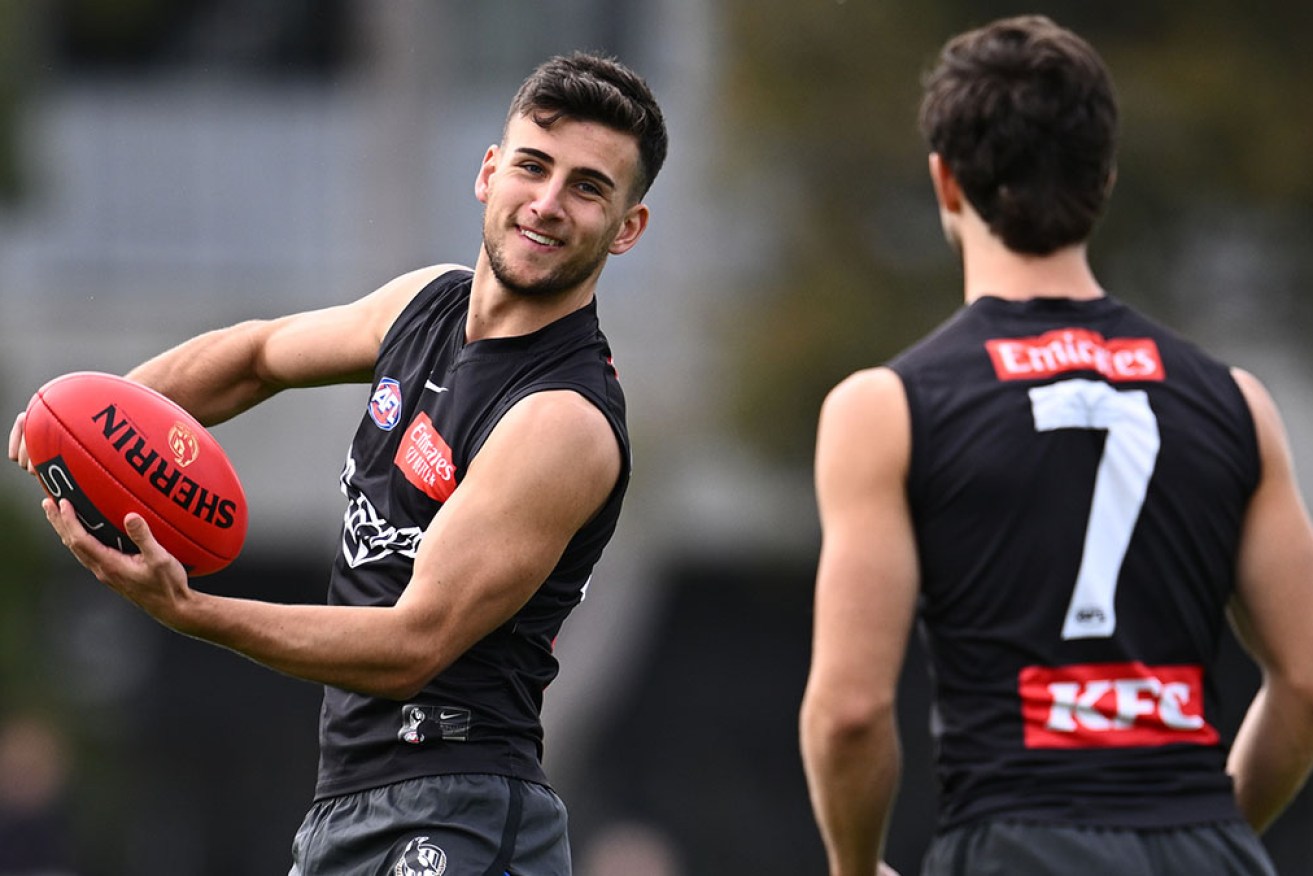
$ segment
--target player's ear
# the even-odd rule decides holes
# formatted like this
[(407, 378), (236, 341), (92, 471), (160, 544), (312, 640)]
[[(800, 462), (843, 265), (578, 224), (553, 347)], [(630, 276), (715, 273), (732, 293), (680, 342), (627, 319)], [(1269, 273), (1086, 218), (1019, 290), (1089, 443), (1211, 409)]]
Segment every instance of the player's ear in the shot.
[(953, 214), (961, 211), (963, 198), (960, 186), (946, 163), (938, 153), (932, 152), (928, 157), (929, 170), (936, 197), (942, 209)]
[(489, 181), (493, 172), (495, 171), (500, 150), (496, 143), (488, 147), (476, 178), (475, 187), (476, 198), (482, 203), (487, 203), (489, 187)]
[(649, 208), (644, 204), (639, 203), (628, 209), (617, 234), (609, 248), (610, 253), (616, 255), (622, 254), (633, 247), (646, 229), (650, 214)]

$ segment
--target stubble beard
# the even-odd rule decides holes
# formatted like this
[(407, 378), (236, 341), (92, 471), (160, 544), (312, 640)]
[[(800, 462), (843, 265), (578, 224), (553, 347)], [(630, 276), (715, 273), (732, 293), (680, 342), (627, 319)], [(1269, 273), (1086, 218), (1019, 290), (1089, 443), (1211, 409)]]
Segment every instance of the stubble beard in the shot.
[(544, 298), (567, 292), (581, 285), (596, 273), (605, 261), (607, 254), (606, 248), (601, 247), (560, 264), (556, 269), (534, 280), (529, 280), (516, 276), (502, 245), (495, 236), (489, 233), (488, 221), (485, 215), (483, 245), (493, 275), (502, 286), (514, 294), (525, 297)]

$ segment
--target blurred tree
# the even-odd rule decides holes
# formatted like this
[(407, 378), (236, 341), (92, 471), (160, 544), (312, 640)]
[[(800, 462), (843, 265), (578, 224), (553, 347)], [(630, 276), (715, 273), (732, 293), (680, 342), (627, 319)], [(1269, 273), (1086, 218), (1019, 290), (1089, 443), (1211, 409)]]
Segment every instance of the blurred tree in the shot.
[[(1313, 278), (1313, 268), (1299, 238), (1313, 208), (1313, 117), (1304, 111), (1313, 62), (1302, 46), (1313, 33), (1313, 7), (1304, 0), (1264, 3), (1262, 13), (1213, 0), (1182, 6), (1159, 0), (1124, 7), (1068, 1), (1018, 9), (1009, 3), (951, 0), (932, 3), (833, 2), (800, 4), (779, 0), (729, 0), (725, 8), (728, 49), (724, 85), (735, 172), (770, 187), (779, 244), (745, 281), (731, 332), (738, 383), (731, 392), (730, 425), (779, 460), (804, 466), (810, 460), (816, 412), (827, 388), (850, 371), (881, 362), (947, 316), (960, 300), (958, 268), (940, 236), (916, 121), (921, 78), (947, 36), (1004, 15), (1038, 10), (1083, 34), (1105, 55), (1124, 104), (1119, 191), (1091, 255), (1136, 284), (1115, 292), (1169, 318), (1193, 303), (1171, 276), (1200, 233), (1267, 235), (1265, 246), (1299, 254), (1283, 275), (1285, 286)], [(1272, 284), (1253, 293), (1267, 296), (1276, 321), (1313, 315), (1307, 296), (1289, 295)], [(1272, 217), (1263, 227), (1217, 224), (1218, 207), (1227, 215)]]

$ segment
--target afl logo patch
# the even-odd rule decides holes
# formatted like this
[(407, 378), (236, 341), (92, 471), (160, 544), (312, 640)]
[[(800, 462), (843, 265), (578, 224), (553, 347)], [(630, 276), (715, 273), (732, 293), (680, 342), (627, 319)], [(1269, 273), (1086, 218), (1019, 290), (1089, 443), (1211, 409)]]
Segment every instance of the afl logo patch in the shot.
[(385, 431), (392, 431), (400, 420), (402, 409), (402, 398), (400, 384), (394, 378), (385, 377), (380, 379), (379, 383), (371, 396), (369, 404), (369, 413), (378, 427)]

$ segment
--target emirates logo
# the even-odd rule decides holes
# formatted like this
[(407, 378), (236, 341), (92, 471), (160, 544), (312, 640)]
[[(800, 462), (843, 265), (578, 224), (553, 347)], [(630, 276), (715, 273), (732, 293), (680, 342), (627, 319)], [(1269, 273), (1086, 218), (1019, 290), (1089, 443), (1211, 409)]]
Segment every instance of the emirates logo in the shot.
[(177, 465), (182, 468), (187, 467), (199, 457), (199, 443), (195, 434), (189, 427), (178, 421), (170, 430), (167, 441)]

